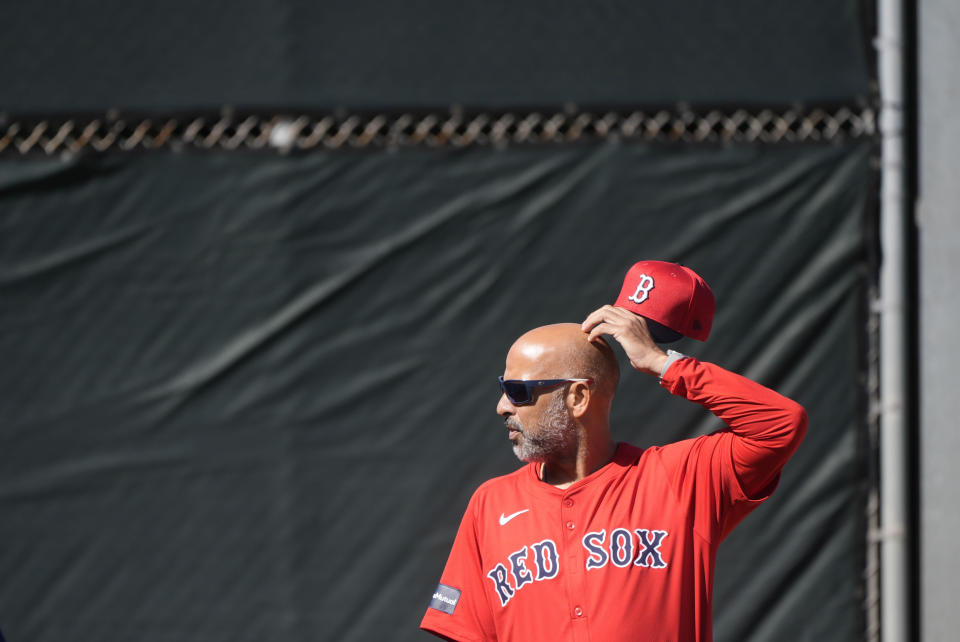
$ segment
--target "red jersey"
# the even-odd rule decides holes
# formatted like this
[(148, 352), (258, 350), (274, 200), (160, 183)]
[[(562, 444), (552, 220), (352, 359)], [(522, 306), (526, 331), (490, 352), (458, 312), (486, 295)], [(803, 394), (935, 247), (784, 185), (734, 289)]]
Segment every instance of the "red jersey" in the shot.
[(670, 392), (706, 406), (728, 425), (714, 434), (645, 450), (619, 443), (612, 462), (563, 490), (539, 480), (540, 464), (532, 464), (481, 485), (470, 500), (437, 589), (420, 627), (437, 635), (459, 641), (561, 642), (706, 641), (712, 640), (712, 589), (716, 550), (725, 535), (775, 489), (782, 466), (798, 446), (806, 427), (806, 413), (800, 405), (754, 382), (709, 363), (689, 358), (672, 363), (661, 382)]

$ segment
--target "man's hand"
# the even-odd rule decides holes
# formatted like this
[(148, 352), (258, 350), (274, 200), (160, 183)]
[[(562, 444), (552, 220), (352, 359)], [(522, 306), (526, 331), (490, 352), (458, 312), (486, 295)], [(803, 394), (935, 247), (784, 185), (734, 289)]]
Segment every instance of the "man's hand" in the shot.
[(604, 334), (609, 335), (618, 341), (623, 348), (632, 366), (640, 371), (659, 376), (667, 358), (667, 354), (655, 344), (646, 325), (646, 319), (627, 310), (609, 305), (605, 305), (589, 315), (582, 324), (582, 331), (589, 333), (588, 340), (595, 343)]

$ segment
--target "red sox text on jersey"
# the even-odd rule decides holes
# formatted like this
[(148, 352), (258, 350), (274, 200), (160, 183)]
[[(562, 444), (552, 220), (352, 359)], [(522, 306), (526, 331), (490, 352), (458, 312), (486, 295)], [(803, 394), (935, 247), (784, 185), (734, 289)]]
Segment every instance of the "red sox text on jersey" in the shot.
[[(585, 564), (586, 570), (605, 568), (608, 563), (620, 568), (635, 566), (656, 569), (667, 567), (658, 549), (668, 533), (662, 530), (630, 529), (620, 527), (611, 531), (608, 543), (606, 530), (587, 533), (581, 541), (588, 554)], [(502, 607), (506, 605), (515, 593), (529, 583), (553, 579), (558, 575), (560, 564), (555, 542), (547, 539), (522, 548), (508, 556), (507, 564), (499, 563), (486, 574), (493, 583)]]

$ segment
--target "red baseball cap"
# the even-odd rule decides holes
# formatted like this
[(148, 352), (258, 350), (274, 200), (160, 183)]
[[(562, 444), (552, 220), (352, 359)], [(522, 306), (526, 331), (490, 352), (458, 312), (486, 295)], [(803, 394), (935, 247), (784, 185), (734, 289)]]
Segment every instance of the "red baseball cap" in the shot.
[(678, 340), (681, 335), (703, 341), (709, 336), (715, 309), (714, 295), (705, 281), (692, 270), (679, 264), (661, 261), (641, 261), (633, 265), (627, 272), (619, 295), (614, 305), (626, 309), (654, 322), (648, 325), (656, 342), (665, 343)]

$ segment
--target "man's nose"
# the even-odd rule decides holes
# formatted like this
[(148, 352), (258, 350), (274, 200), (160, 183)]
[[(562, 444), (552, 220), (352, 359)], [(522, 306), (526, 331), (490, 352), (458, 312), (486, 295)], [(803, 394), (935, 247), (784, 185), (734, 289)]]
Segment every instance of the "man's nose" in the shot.
[(501, 416), (506, 417), (515, 414), (515, 407), (509, 400), (505, 394), (502, 392), (497, 405), (497, 413)]

